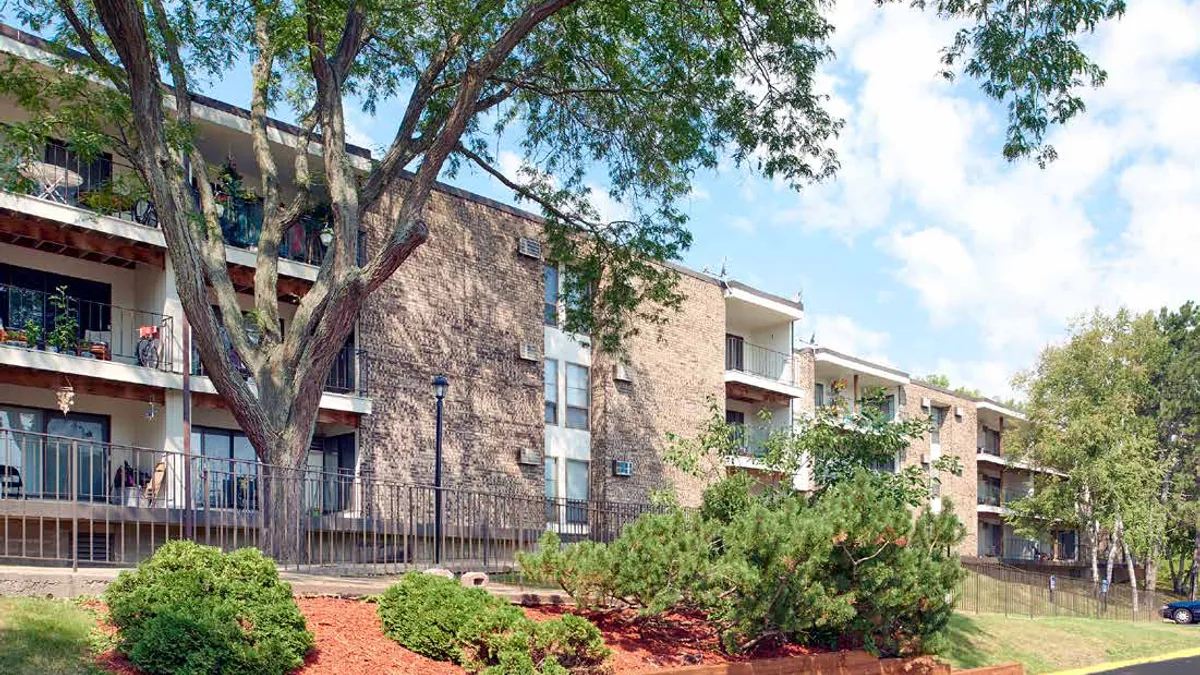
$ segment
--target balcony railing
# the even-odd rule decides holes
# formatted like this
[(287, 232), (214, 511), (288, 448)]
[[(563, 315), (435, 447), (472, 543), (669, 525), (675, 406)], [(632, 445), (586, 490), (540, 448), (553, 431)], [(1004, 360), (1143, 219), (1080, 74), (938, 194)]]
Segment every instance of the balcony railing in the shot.
[(998, 507), (1001, 506), (1002, 495), (1002, 491), (1000, 487), (990, 483), (980, 482), (977, 486), (977, 501), (978, 505), (982, 505)]
[[(325, 390), (333, 393), (350, 394), (361, 396), (369, 395), (369, 368), (370, 360), (368, 350), (355, 348), (352, 342), (348, 342), (338, 353), (326, 379)], [(198, 350), (193, 343), (191, 361), (191, 374), (195, 376), (205, 376), (206, 372), (201, 361)], [(249, 370), (241, 365), (241, 360), (226, 339), (226, 344), (232, 364), (245, 376), (249, 376)]]
[(275, 554), (279, 565), (352, 574), (392, 574), (439, 564), (456, 569), (504, 572), (515, 570), (515, 553), (535, 550), (542, 532), (555, 528), (566, 541), (610, 541), (642, 514), (663, 509), (649, 504), (549, 498), (539, 494), (402, 483), (344, 470), (292, 469), (262, 464), (252, 459), (199, 456), (200, 448), (193, 447), (191, 455), (57, 436), (6, 430), (0, 436), (0, 559), (92, 565), (133, 565), (149, 557), (161, 544), (182, 538), (230, 549), (263, 544), (264, 504), (269, 495), (282, 495), (286, 502), (284, 531), (293, 532), (292, 545)]
[(50, 351), (99, 360), (120, 362), (155, 369), (171, 371), (173, 363), (173, 320), (170, 316), (10, 285), (0, 284), (0, 331), (4, 345)]
[(795, 374), (791, 355), (746, 342), (738, 337), (727, 336), (725, 344), (725, 370), (745, 373), (790, 385), (795, 385)]

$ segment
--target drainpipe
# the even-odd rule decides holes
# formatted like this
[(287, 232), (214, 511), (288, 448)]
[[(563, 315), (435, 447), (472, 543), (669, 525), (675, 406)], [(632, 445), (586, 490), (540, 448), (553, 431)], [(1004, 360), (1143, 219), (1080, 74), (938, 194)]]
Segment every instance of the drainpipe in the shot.
[(192, 458), (191, 437), (191, 411), (192, 405), (190, 383), (192, 365), (191, 360), (190, 324), (185, 311), (182, 320), (183, 362), (182, 411), (183, 415), (184, 480), (185, 530), (187, 539), (194, 539), (194, 517), (191, 463)]

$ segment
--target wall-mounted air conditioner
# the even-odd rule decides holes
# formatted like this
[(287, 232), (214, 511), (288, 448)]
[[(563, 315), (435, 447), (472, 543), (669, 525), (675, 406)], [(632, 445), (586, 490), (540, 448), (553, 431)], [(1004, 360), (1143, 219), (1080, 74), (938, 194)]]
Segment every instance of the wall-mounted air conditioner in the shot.
[(533, 343), (521, 343), (519, 353), (521, 359), (529, 361), (540, 361), (540, 351), (537, 344)]
[(520, 237), (518, 243), (518, 253), (523, 256), (540, 260), (542, 259), (542, 246), (541, 242), (535, 239), (524, 237)]
[(612, 464), (612, 471), (614, 476), (621, 477), (632, 477), (633, 469), (632, 461), (614, 460)]

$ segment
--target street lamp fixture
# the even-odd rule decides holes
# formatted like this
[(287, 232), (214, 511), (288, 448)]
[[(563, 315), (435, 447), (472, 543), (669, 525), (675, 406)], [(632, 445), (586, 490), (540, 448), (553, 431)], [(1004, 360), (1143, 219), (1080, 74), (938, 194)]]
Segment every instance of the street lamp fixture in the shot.
[(436, 402), (435, 468), (434, 484), (435, 494), (435, 564), (440, 565), (442, 560), (443, 498), (442, 492), (443, 482), (442, 460), (443, 418), (443, 408), (444, 400), (450, 381), (443, 375), (438, 375), (432, 379), (432, 387)]

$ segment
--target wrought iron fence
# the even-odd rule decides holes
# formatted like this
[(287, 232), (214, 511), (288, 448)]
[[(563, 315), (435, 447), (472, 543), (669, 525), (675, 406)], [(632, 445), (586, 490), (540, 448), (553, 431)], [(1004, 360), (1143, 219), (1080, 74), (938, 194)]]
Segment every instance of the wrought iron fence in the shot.
[(1061, 574), (1048, 574), (1017, 569), (1006, 565), (967, 562), (968, 573), (957, 589), (957, 609), (964, 612), (1006, 614), (1033, 618), (1058, 616), (1095, 618), (1141, 622), (1162, 622), (1161, 606), (1180, 598), (1154, 591), (1139, 590), (1137, 604), (1133, 600), (1133, 590), (1125, 583), (1106, 586), (1081, 577), (1074, 577), (1065, 572)]
[(173, 318), (158, 313), (126, 308), (86, 299), (0, 283), (0, 342), (6, 345), (61, 353), (108, 361), (114, 361), (169, 371), (173, 365)]
[[(71, 565), (130, 565), (138, 563), (167, 541), (187, 539), (228, 549), (265, 545), (264, 528), (269, 524), (291, 532), (286, 545), (270, 551), (284, 567), (347, 574), (391, 573), (438, 564), (458, 570), (513, 571), (517, 552), (533, 550), (544, 531), (554, 530), (566, 541), (610, 541), (641, 515), (656, 509), (652, 505), (547, 498), (543, 496), (453, 487), (441, 488), (441, 518), (436, 510), (438, 488), (376, 479), (344, 471), (310, 467), (290, 470), (232, 457), (193, 456), (79, 439), (4, 430), (0, 445), (0, 560)], [(271, 519), (267, 513), (281, 503), (287, 506), (284, 519)]]
[(725, 369), (742, 372), (787, 384), (795, 384), (795, 375), (792, 355), (746, 342), (740, 337), (728, 335), (725, 342)]

